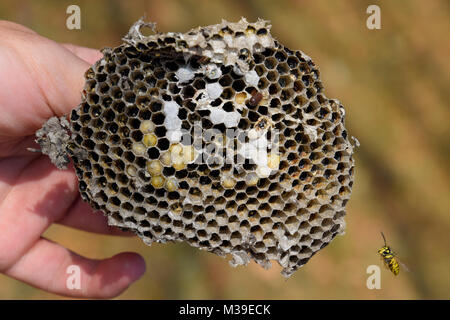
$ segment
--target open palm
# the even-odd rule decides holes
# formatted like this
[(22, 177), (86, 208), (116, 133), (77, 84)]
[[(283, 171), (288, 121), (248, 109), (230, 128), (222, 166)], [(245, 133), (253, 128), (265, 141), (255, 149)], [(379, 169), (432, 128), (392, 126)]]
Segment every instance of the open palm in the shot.
[[(90, 208), (79, 196), (76, 177), (73, 168), (63, 171), (57, 170), (48, 157), (27, 151), (27, 147), (37, 147), (34, 141), (34, 134), (50, 117), (64, 115), (77, 106), (81, 98), (80, 94), (84, 81), (83, 75), (90, 65), (102, 56), (98, 51), (69, 45), (62, 45), (45, 38), (22, 26), (0, 20), (0, 229), (0, 272), (39, 288), (62, 295), (104, 298), (118, 295), (143, 274), (145, 267), (143, 259), (135, 253), (122, 253), (106, 260), (93, 260), (82, 257), (40, 236), (53, 222), (93, 232), (121, 235), (127, 234), (107, 226), (105, 217), (99, 213), (94, 214)], [(78, 265), (81, 271), (81, 290), (71, 290), (66, 287), (67, 269), (71, 265)]]

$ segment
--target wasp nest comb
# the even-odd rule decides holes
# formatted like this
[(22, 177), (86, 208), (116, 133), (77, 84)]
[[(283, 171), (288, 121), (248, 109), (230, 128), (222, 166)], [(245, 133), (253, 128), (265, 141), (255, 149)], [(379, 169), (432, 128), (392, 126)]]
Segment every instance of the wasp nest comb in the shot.
[[(290, 50), (271, 37), (269, 22), (261, 20), (251, 24), (244, 19), (236, 23), (223, 23), (194, 29), (186, 33), (157, 33), (145, 36), (142, 28), (154, 29), (154, 25), (140, 21), (134, 24), (119, 47), (103, 49), (104, 57), (87, 70), (81, 105), (70, 114), (71, 137), (63, 144), (74, 163), (82, 198), (106, 214), (111, 225), (134, 231), (145, 243), (173, 241), (181, 241), (222, 256), (232, 254), (231, 265), (247, 264), (252, 259), (264, 267), (270, 267), (270, 260), (275, 260), (284, 268), (282, 274), (288, 277), (344, 230), (345, 205), (349, 199), (353, 182), (353, 149), (344, 126), (344, 107), (336, 100), (326, 98), (316, 65), (304, 52)], [(54, 151), (58, 159), (67, 159), (58, 151)]]

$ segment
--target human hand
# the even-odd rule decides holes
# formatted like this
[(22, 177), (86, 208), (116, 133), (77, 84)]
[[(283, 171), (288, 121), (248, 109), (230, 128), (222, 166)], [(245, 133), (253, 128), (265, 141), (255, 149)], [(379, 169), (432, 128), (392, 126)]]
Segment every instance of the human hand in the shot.
[[(61, 295), (91, 298), (106, 298), (118, 295), (145, 273), (145, 262), (137, 253), (121, 253), (108, 259), (96, 260), (86, 258), (40, 236), (53, 222), (91, 232), (119, 235), (129, 235), (107, 225), (105, 217), (100, 213), (93, 213), (89, 205), (83, 202), (79, 195), (76, 176), (72, 166), (69, 170), (60, 171), (51, 163), (49, 157), (27, 151), (27, 147), (36, 147), (34, 134), (51, 116), (61, 116), (68, 113), (79, 104), (84, 80), (83, 74), (95, 61), (101, 58), (101, 53), (95, 50), (53, 42), (20, 25), (0, 20), (0, 209), (0, 272), (41, 289)], [(66, 287), (67, 269), (72, 264), (81, 268), (81, 290), (71, 290)]]

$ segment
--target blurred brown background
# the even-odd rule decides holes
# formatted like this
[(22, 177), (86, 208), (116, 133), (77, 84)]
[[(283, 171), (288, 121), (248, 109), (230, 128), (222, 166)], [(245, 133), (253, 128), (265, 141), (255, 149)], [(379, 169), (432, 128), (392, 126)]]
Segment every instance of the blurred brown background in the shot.
[[(268, 272), (253, 263), (249, 267), (231, 268), (226, 260), (183, 244), (173, 244), (146, 246), (138, 239), (125, 239), (95, 235), (55, 225), (44, 235), (88, 257), (102, 258), (124, 251), (137, 251), (147, 260), (147, 274), (118, 298), (153, 299), (318, 299), (385, 299), (450, 299), (450, 241), (449, 160), (450, 156), (449, 123), (450, 44), (448, 40), (450, 29), (450, 1), (378, 1), (327, 0), (305, 1), (237, 1), (104, 1), (41, 1), (7, 0), (0, 3), (0, 18), (20, 23), (53, 40), (98, 48), (118, 45), (132, 23), (145, 13), (150, 21), (157, 21), (160, 32), (185, 31), (199, 25), (215, 24), (224, 19), (236, 22), (242, 15), (251, 21), (259, 17), (272, 21), (272, 34), (282, 43), (292, 49), (299, 49), (310, 55), (320, 68), (326, 96), (340, 100), (347, 109), (346, 125), (350, 134), (356, 136), (362, 144), (356, 153), (356, 178), (352, 197), (347, 207), (347, 227), (345, 235), (337, 238), (287, 281), (279, 273), (281, 268), (274, 265)], [(382, 265), (376, 251), (383, 243), (379, 230), (384, 231), (390, 244), (412, 271), (395, 277), (382, 267), (381, 290), (369, 290), (366, 286), (366, 268), (371, 264)], [(0, 275), (0, 299), (41, 299), (60, 298)], [(382, 30), (367, 30), (366, 25), (366, 9), (372, 3), (381, 7)], [(81, 30), (66, 30), (66, 7), (74, 3), (81, 7)]]

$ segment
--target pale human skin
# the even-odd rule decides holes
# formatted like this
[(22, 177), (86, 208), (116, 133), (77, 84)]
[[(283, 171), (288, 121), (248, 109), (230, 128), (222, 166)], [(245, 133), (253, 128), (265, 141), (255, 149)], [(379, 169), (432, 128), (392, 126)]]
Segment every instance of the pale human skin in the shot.
[[(102, 54), (96, 50), (58, 43), (41, 36), (26, 27), (10, 22), (0, 21), (0, 242), (0, 273), (46, 291), (66, 296), (93, 298), (108, 298), (117, 296), (145, 273), (145, 260), (136, 253), (121, 253), (107, 259), (97, 260), (83, 257), (42, 236), (43, 232), (55, 223), (87, 231), (105, 234), (129, 236), (129, 234), (108, 226), (105, 217), (99, 212), (94, 212), (79, 196), (76, 176), (72, 166), (67, 170), (58, 170), (46, 156), (28, 151), (27, 147), (38, 148), (34, 141), (34, 133), (49, 117), (65, 115), (79, 104), (84, 83), (84, 73)], [(71, 290), (66, 287), (67, 269), (71, 265), (78, 265), (81, 271), (81, 290)]]

